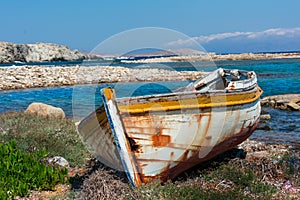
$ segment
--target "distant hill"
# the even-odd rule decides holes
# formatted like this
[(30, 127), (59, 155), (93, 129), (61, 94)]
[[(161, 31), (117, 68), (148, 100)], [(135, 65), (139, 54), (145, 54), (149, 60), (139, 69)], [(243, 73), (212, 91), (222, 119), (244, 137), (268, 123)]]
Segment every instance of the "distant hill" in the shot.
[(0, 42), (0, 63), (4, 63), (25, 62), (36, 62), (59, 61), (63, 61), (82, 60), (86, 59), (86, 56), (77, 50), (70, 50), (67, 46), (55, 44), (46, 43), (24, 44), (17, 44), (6, 42)]
[(167, 50), (155, 49), (141, 49), (130, 52), (125, 54), (127, 56), (163, 56), (180, 55), (202, 55), (205, 53), (202, 51), (195, 50), (193, 49), (185, 48), (183, 49), (171, 49)]
[(172, 49), (166, 50), (150, 48), (145, 48), (143, 49), (138, 49), (130, 52), (126, 52), (123, 54), (108, 54), (95, 52), (81, 51), (81, 53), (85, 54), (88, 60), (89, 59), (103, 59), (108, 58), (127, 57), (159, 57), (178, 56), (184, 56), (197, 55), (201, 55), (205, 54), (205, 52), (187, 48), (179, 49)]

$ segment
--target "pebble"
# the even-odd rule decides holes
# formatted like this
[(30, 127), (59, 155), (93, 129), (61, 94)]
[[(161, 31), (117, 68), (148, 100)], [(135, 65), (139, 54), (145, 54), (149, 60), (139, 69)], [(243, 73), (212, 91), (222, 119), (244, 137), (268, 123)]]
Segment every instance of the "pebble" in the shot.
[(271, 119), (271, 115), (269, 114), (262, 114), (261, 116), (260, 114), (260, 119), (265, 120), (270, 120)]

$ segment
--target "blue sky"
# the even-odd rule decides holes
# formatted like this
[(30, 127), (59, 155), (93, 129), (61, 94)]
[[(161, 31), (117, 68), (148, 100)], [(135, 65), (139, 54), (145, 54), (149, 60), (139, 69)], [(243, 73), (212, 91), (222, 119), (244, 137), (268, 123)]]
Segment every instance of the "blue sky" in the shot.
[(5, 41), (17, 43), (24, 43), (47, 42), (63, 44), (73, 49), (90, 50), (102, 41), (113, 35), (133, 28), (150, 27), (158, 27), (172, 29), (183, 33), (193, 38), (204, 46), (208, 51), (225, 52), (272, 51), (300, 51), (300, 43), (300, 0), (250, 0), (246, 1), (238, 0), (187, 0), (183, 1), (169, 0), (134, 0), (120, 1), (112, 0), (108, 1), (92, 0), (79, 1), (55, 0), (48, 1), (32, 0), (7, 0), (0, 2), (0, 16), (1, 20), (0, 41)]

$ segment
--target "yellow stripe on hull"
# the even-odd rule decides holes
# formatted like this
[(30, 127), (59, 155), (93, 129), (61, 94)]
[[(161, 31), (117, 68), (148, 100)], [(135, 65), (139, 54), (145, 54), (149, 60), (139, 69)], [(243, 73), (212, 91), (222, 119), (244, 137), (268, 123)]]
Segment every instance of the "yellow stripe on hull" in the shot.
[[(255, 101), (262, 95), (262, 91), (259, 87), (256, 91), (240, 93), (230, 94), (232, 93), (211, 94), (211, 96), (207, 95), (193, 98), (189, 98), (173, 100), (167, 100), (166, 98), (162, 101), (156, 100), (152, 101), (148, 101), (144, 103), (132, 103), (132, 105), (130, 101), (123, 101), (126, 103), (122, 104), (118, 103), (118, 108), (121, 114), (125, 114), (123, 113), (135, 114), (147, 112), (151, 111), (153, 112), (166, 111), (185, 109), (208, 108), (238, 105), (250, 103)], [(176, 95), (172, 97), (177, 97)]]

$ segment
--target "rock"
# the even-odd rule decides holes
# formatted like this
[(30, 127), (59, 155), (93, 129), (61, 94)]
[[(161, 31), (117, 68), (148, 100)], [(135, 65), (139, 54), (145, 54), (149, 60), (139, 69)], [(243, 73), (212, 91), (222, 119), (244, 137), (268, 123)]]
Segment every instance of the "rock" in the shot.
[(76, 122), (74, 123), (77, 130), (79, 124), (80, 124), (81, 121)]
[(36, 62), (55, 61), (76, 60), (80, 60), (87, 59), (85, 55), (76, 50), (71, 50), (66, 46), (54, 44), (45, 43), (27, 44), (16, 44), (5, 42), (0, 42), (0, 63), (12, 63), (17, 61), (20, 62)]
[(45, 104), (36, 102), (34, 102), (29, 105), (25, 111), (25, 113), (30, 113), (35, 114), (41, 116), (48, 117), (61, 118), (65, 118), (65, 114), (63, 110), (60, 108)]
[(280, 95), (270, 96), (266, 97), (261, 100), (261, 105), (265, 107), (271, 106), (271, 107), (280, 109), (284, 109), (284, 110), (289, 108), (293, 110), (299, 110), (298, 108), (300, 101), (300, 94), (283, 94), (285, 95)]
[(289, 108), (293, 110), (300, 110), (300, 106), (297, 104), (293, 102), (291, 102), (286, 106)]
[(55, 165), (63, 167), (69, 167), (69, 163), (68, 162), (65, 158), (59, 156), (56, 156), (52, 157), (47, 157), (42, 160), (43, 161), (50, 165), (53, 165), (51, 166)]
[(263, 130), (268, 131), (273, 129), (269, 126), (265, 124), (260, 124), (257, 128), (257, 130)]
[(260, 119), (265, 120), (270, 120), (271, 118), (270, 114), (262, 114), (264, 115), (260, 115)]
[(54, 44), (38, 43), (34, 44), (28, 44), (29, 50), (28, 48), (28, 53), (25, 57), (25, 61), (28, 62), (52, 61), (76, 60), (81, 60), (85, 59), (85, 56), (78, 51), (76, 49), (75, 51), (71, 50), (66, 46)]
[(300, 98), (293, 98), (295, 99), (292, 99), (289, 101), (297, 104), (300, 104)]

